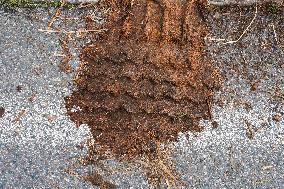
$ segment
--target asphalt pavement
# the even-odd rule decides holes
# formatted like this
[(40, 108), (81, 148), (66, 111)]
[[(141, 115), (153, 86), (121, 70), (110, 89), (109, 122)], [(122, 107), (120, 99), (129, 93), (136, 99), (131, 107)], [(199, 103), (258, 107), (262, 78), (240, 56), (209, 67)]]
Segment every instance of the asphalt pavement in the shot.
[[(283, 10), (275, 14), (263, 12), (253, 6), (248, 9), (230, 8), (214, 9), (206, 16), (211, 33), (206, 38), (208, 55), (224, 77), (223, 84), (220, 90), (216, 92), (212, 106), (212, 120), (204, 120), (199, 123), (205, 126), (205, 131), (198, 133), (181, 133), (178, 141), (167, 145), (164, 149), (169, 149), (168, 158), (172, 168), (176, 170), (179, 179), (186, 183), (185, 188), (272, 188), (281, 189), (284, 185), (284, 51), (284, 14)], [(85, 147), (79, 148), (89, 139), (90, 134), (87, 126), (76, 127), (67, 116), (64, 104), (64, 99), (73, 89), (72, 81), (73, 73), (64, 73), (58, 68), (63, 52), (59, 44), (59, 35), (55, 33), (45, 33), (38, 30), (46, 28), (52, 15), (45, 10), (21, 11), (8, 11), (1, 8), (0, 13), (0, 188), (92, 188), (92, 186), (68, 171), (81, 156), (85, 155), (87, 151)], [(114, 159), (108, 159), (102, 163), (111, 171), (107, 172), (99, 168), (98, 170), (105, 179), (115, 184), (120, 188), (151, 188), (147, 182), (144, 167), (138, 164), (130, 164), (118, 162)], [(71, 61), (74, 68), (79, 64), (77, 47), (72, 47), (71, 52), (75, 58)], [(92, 168), (83, 166), (75, 170), (79, 173), (87, 173)], [(72, 12), (71, 17), (79, 17), (82, 12)]]

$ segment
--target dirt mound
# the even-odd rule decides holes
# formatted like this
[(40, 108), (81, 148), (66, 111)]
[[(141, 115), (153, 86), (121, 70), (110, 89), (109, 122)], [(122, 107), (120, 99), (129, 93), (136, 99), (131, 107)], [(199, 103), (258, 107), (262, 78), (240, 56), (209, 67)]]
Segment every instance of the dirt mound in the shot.
[(111, 150), (115, 155), (132, 157), (139, 154), (155, 152), (156, 141), (166, 142), (175, 140), (178, 133), (191, 130), (198, 131), (203, 129), (197, 125), (200, 118), (210, 118), (209, 107), (213, 89), (216, 85), (215, 71), (210, 62), (204, 59), (204, 38), (207, 33), (205, 22), (202, 15), (203, 2), (195, 0), (190, 1), (178, 0), (158, 0), (154, 1), (144, 0), (114, 0), (108, 2), (110, 12), (107, 18), (108, 22), (103, 26), (109, 30), (95, 42), (84, 48), (81, 55), (82, 62), (75, 78), (77, 89), (72, 95), (66, 98), (66, 106), (71, 119), (79, 125), (84, 123), (88, 124), (97, 144)]

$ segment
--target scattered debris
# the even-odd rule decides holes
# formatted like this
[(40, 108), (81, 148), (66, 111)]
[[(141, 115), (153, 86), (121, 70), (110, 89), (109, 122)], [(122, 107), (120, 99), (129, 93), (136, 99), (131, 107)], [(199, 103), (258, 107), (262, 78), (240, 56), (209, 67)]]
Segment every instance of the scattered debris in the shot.
[(51, 122), (55, 121), (58, 117), (59, 116), (54, 115), (51, 115), (47, 116), (48, 121)]
[(20, 85), (19, 84), (16, 88), (17, 91), (20, 92), (22, 91), (23, 87)]
[(21, 110), (17, 115), (15, 119), (15, 120), (12, 121), (15, 122), (15, 123), (20, 121), (21, 118), (25, 115), (26, 111), (27, 110)]
[(252, 110), (253, 108), (251, 103), (250, 102), (246, 102), (246, 101), (242, 103), (243, 108), (248, 112)]
[(0, 107), (0, 118), (2, 118), (5, 113), (5, 108), (4, 107)]
[(32, 70), (35, 75), (39, 76), (43, 73), (43, 69), (40, 67), (34, 67), (36, 68), (32, 68), (34, 69)]
[(258, 86), (258, 82), (254, 82), (253, 84), (252, 82), (251, 89), (249, 90), (253, 91), (256, 91)]
[(253, 129), (252, 124), (250, 123), (246, 120), (245, 119), (245, 123), (247, 127), (246, 130), (246, 134), (249, 139), (253, 139), (255, 134), (255, 133)]
[(66, 73), (70, 73), (74, 70), (73, 69), (69, 62), (70, 62), (71, 59), (72, 61), (72, 54), (71, 54), (68, 46), (68, 42), (67, 38), (63, 39), (59, 39), (59, 42), (63, 52), (63, 54), (61, 62), (59, 65), (59, 69), (64, 72)]
[(243, 37), (249, 30), (253, 24), (256, 18), (257, 18), (258, 10), (258, 5), (256, 5), (255, 8), (255, 12), (254, 16), (251, 21), (248, 25), (243, 31), (239, 37), (235, 40), (221, 39), (214, 38), (210, 37), (206, 38), (209, 39), (211, 41), (222, 42), (222, 44), (233, 44), (239, 42)]
[(58, 18), (61, 14), (61, 10), (64, 6), (66, 2), (64, 1), (66, 0), (61, 0), (60, 3), (61, 3), (60, 7), (57, 7), (53, 16), (50, 21), (48, 25), (48, 28), (51, 29), (53, 25), (53, 24)]
[(272, 116), (272, 120), (276, 122), (280, 122), (282, 118), (283, 117), (279, 114), (275, 114)]
[(269, 165), (267, 166), (263, 166), (262, 169), (264, 171), (270, 170), (275, 166)]
[(91, 183), (95, 186), (97, 186), (101, 188), (102, 189), (116, 189), (117, 187), (116, 185), (109, 182), (105, 180), (104, 179), (98, 172), (93, 172), (91, 175), (85, 176), (84, 177), (85, 180)]
[(38, 31), (47, 33), (51, 34), (50, 33), (67, 34), (65, 35), (76, 34), (74, 35), (78, 36), (82, 35), (82, 33), (103, 33), (107, 30), (103, 29), (97, 30), (87, 30), (82, 28), (80, 29), (71, 31), (60, 29), (53, 29), (55, 30), (49, 29), (39, 29)]
[(28, 98), (29, 103), (30, 102), (34, 102), (36, 98), (36, 94), (34, 93), (29, 97)]
[(218, 122), (214, 121), (212, 123), (212, 128), (215, 129), (219, 127), (219, 126)]

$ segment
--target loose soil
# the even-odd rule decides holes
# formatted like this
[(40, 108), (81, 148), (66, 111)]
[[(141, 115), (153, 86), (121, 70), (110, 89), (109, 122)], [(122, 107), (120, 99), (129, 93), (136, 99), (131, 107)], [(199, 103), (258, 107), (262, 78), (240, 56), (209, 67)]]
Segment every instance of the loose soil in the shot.
[(117, 186), (109, 182), (105, 181), (101, 175), (99, 173), (95, 172), (93, 174), (85, 177), (85, 180), (89, 181), (91, 183), (96, 186), (98, 186), (102, 189), (116, 189), (117, 187)]
[(90, 128), (97, 145), (104, 147), (109, 150), (117, 157), (125, 156), (131, 158), (143, 154), (155, 154), (157, 142), (162, 143), (176, 140), (178, 133), (189, 131), (202, 131), (202, 127), (198, 125), (199, 120), (210, 118), (210, 106), (214, 89), (218, 86), (219, 76), (209, 60), (204, 59), (204, 38), (207, 33), (205, 21), (203, 16), (204, 2), (195, 0), (188, 1), (182, 0), (115, 0), (105, 2), (110, 9), (107, 19), (107, 23), (103, 26), (108, 30), (102, 35), (96, 36), (97, 40), (83, 49), (81, 55), (81, 63), (74, 81), (78, 89), (65, 99), (68, 113), (73, 121), (79, 124), (87, 124)]

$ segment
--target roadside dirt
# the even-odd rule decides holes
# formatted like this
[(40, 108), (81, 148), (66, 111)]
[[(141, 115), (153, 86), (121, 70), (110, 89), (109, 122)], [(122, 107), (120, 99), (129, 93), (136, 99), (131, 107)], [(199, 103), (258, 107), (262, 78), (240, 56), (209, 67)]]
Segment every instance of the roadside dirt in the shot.
[(155, 155), (157, 144), (176, 140), (178, 133), (189, 131), (200, 132), (203, 128), (198, 125), (199, 119), (210, 119), (210, 106), (214, 89), (219, 85), (219, 76), (218, 71), (214, 69), (210, 61), (204, 58), (204, 37), (208, 34), (203, 14), (204, 1), (160, 0), (155, 1), (139, 0), (130, 1), (124, 0), (107, 1), (105, 6), (111, 7), (104, 27), (109, 31), (94, 38), (98, 39), (84, 48), (81, 54), (81, 64), (76, 74), (75, 83), (78, 89), (66, 98), (66, 106), (71, 119), (78, 124), (87, 124), (90, 128), (97, 145), (111, 151), (115, 156), (132, 158), (142, 154)]

